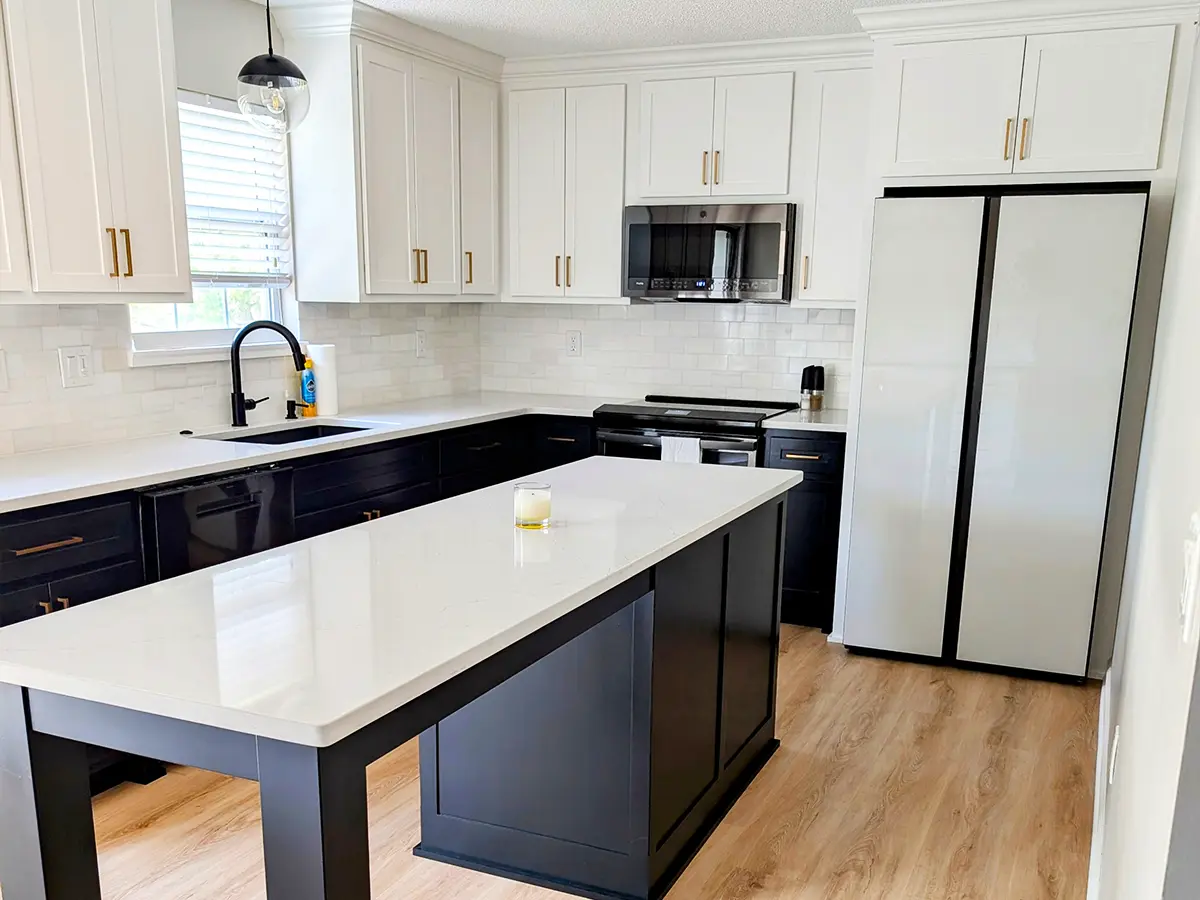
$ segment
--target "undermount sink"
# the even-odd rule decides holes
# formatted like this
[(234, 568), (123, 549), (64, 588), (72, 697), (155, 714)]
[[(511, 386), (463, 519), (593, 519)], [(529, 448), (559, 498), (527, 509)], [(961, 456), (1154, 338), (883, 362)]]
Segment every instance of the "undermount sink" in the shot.
[(370, 430), (363, 426), (320, 424), (290, 427), (242, 435), (226, 433), (208, 436), (208, 439), (229, 442), (272, 445), (287, 444), (327, 437)]

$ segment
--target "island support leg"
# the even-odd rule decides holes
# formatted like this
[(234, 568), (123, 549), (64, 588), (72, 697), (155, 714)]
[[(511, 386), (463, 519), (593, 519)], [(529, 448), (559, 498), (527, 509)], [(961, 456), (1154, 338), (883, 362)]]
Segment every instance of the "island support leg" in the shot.
[(84, 744), (32, 731), (24, 689), (0, 683), (0, 876), (5, 900), (102, 900), (86, 750)]
[(268, 900), (371, 900), (365, 767), (342, 747), (314, 748), (261, 738), (258, 742), (259, 775), (266, 878)]

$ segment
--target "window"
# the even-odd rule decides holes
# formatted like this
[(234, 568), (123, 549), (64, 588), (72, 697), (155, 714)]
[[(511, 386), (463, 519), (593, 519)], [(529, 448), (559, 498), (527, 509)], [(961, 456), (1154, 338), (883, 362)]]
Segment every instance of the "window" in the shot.
[(282, 291), (291, 281), (290, 200), (285, 139), (265, 136), (253, 130), (230, 101), (180, 91), (179, 105), (187, 219), (193, 288), (192, 304), (130, 304), (130, 319), (136, 350), (156, 350), (227, 346), (239, 327), (256, 319), (281, 320)]

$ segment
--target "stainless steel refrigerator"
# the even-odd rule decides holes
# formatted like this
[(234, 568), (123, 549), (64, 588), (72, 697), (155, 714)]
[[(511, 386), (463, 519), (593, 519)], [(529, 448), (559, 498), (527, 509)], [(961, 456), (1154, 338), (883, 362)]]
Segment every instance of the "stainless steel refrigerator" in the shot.
[(888, 197), (878, 201), (875, 218), (849, 545), (845, 643), (852, 647), (1069, 676), (1086, 674), (1147, 201), (1144, 187), (978, 196)]

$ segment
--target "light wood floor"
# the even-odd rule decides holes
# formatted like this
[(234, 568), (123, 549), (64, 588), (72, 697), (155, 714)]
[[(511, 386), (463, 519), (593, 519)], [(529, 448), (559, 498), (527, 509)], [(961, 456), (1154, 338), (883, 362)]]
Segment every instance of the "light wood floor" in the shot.
[[(817, 632), (786, 628), (782, 649), (778, 733), (783, 746), (724, 821), (669, 895), (671, 900), (1084, 900), (1089, 849), (1098, 690), (855, 657), (827, 644)], [(123, 786), (98, 799), (95, 806), (105, 900), (261, 900), (265, 896), (256, 784), (179, 768), (149, 787)], [(382, 900), (550, 900), (564, 896), (412, 857), (410, 850), (419, 840), (418, 757), (415, 741), (374, 765), (369, 772), (374, 894)]]

